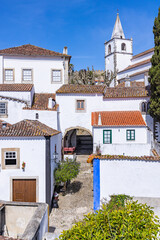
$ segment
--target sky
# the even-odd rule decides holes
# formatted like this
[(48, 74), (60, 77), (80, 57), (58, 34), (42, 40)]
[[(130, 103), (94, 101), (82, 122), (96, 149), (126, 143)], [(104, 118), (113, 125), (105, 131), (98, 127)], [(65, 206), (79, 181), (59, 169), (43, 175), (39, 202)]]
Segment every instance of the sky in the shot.
[(78, 70), (93, 66), (95, 70), (104, 70), (104, 42), (110, 40), (118, 10), (124, 33), (126, 38), (133, 38), (133, 55), (146, 50), (154, 46), (154, 37), (152, 31), (155, 17), (157, 17), (160, 4), (157, 0), (101, 0), (0, 0), (0, 49), (18, 46), (29, 43), (41, 47), (62, 53), (64, 45), (68, 47), (68, 54), (72, 56), (71, 62), (74, 66), (75, 70)]

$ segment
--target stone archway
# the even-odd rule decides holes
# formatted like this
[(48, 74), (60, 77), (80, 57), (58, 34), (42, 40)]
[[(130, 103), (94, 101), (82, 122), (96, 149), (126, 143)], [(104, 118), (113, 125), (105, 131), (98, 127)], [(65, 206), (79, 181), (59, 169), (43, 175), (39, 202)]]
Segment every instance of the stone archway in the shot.
[(93, 139), (91, 131), (82, 127), (76, 126), (78, 127), (73, 127), (66, 129), (63, 138), (63, 147), (68, 147), (66, 148), (75, 147), (75, 150), (76, 154), (83, 155), (87, 155), (92, 153), (93, 151)]

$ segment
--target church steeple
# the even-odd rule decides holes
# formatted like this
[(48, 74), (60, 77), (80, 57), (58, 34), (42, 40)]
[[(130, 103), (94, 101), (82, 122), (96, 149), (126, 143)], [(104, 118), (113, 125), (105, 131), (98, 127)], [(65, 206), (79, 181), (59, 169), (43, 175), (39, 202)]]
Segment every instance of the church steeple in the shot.
[(119, 13), (117, 13), (117, 16), (116, 20), (112, 34), (111, 39), (116, 38), (123, 38), (124, 40), (125, 36), (122, 28), (121, 22), (119, 17)]

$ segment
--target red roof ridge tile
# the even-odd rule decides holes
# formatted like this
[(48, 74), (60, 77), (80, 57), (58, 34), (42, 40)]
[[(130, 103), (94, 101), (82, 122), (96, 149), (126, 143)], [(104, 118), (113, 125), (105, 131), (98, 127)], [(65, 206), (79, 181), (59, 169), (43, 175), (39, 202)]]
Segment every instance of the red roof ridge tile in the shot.
[(24, 44), (26, 45), (23, 45), (15, 47), (8, 48), (0, 50), (0, 55), (11, 55), (15, 56), (18, 55), (35, 56), (62, 56), (71, 58), (70, 57), (72, 56), (65, 54), (64, 54), (50, 50), (44, 48), (29, 44)]

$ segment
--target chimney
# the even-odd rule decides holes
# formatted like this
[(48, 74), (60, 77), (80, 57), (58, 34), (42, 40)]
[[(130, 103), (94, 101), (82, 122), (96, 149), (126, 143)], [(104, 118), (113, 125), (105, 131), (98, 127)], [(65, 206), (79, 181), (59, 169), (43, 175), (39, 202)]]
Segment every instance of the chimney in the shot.
[(48, 108), (52, 109), (54, 105), (53, 104), (53, 100), (50, 96), (50, 98), (48, 98)]
[(101, 116), (100, 112), (99, 114), (98, 119), (98, 125), (102, 125)]
[(63, 49), (63, 54), (66, 54), (67, 56), (68, 52), (68, 48), (65, 46)]
[(125, 79), (125, 87), (130, 87), (130, 78), (127, 74), (127, 77)]

